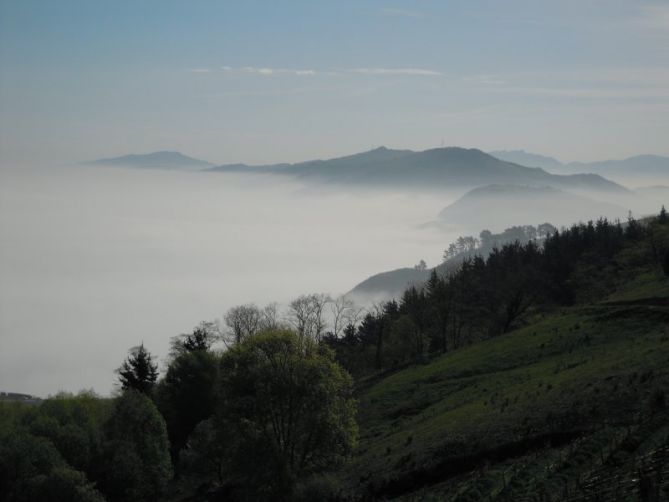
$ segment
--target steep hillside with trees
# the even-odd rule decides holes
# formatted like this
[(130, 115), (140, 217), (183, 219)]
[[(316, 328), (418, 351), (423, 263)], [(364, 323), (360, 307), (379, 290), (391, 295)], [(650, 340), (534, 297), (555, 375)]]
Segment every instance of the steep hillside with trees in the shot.
[(470, 235), (460, 236), (445, 249), (442, 262), (436, 267), (429, 269), (420, 263), (412, 268), (403, 268), (380, 273), (372, 276), (355, 286), (346, 296), (363, 305), (379, 301), (384, 302), (394, 298), (397, 299), (410, 287), (422, 288), (434, 270), (439, 276), (447, 276), (460, 267), (465, 260), (479, 256), (485, 258), (496, 248), (500, 248), (505, 245), (517, 242), (523, 245), (532, 240), (541, 245), (545, 238), (557, 230), (551, 223), (543, 223), (536, 226), (532, 225), (512, 226), (499, 233), (493, 233), (488, 230), (481, 231), (478, 237)]
[(446, 279), (433, 274), (425, 288), (407, 290), (399, 302), (392, 301), (365, 317), (358, 331), (351, 330), (344, 339), (332, 340), (342, 364), (358, 375), (360, 446), (342, 479), (356, 497), (381, 498), (405, 497), (409, 500), (525, 500), (614, 500), (616, 496), (645, 500), (662, 500), (649, 497), (669, 494), (665, 476), (669, 460), (669, 419), (666, 408), (666, 393), (669, 383), (669, 223), (664, 209), (660, 216), (640, 222), (631, 219), (624, 226), (601, 220), (553, 233), (539, 249), (534, 243), (508, 245), (492, 252), (487, 259), (473, 258)]

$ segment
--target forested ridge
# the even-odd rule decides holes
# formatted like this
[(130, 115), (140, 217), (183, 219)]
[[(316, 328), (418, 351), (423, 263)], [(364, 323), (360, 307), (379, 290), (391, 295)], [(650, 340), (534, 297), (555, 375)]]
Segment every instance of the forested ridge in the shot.
[(134, 347), (118, 369), (118, 396), (103, 399), (92, 393), (53, 396), (36, 405), (0, 402), (0, 500), (386, 500), (617, 500), (662, 500), (669, 495), (669, 426), (666, 398), (669, 373), (669, 218), (664, 207), (658, 216), (621, 223), (602, 219), (559, 230), (544, 228), (541, 236), (496, 247), (487, 234), (459, 241), (446, 251), (446, 260), (465, 253), (461, 267), (434, 269), (424, 287), (409, 287), (401, 297), (362, 311), (346, 300), (313, 294), (294, 299), (283, 317), (275, 306), (239, 305), (228, 312), (220, 325), (208, 321), (174, 340), (163, 371), (146, 346)]
[[(655, 270), (666, 275), (668, 270), (666, 215), (664, 211), (656, 219), (642, 223), (631, 218), (624, 224), (603, 219), (577, 224), (560, 232), (543, 224), (532, 239), (522, 227), (515, 227), (495, 236), (489, 232), (482, 232), (479, 241), (471, 236), (460, 238), (445, 251), (445, 267), (436, 267), (424, 287), (408, 287), (399, 300), (386, 302), (364, 316), (358, 329), (348, 326), (343, 337), (326, 337), (326, 341), (335, 347), (341, 363), (356, 375), (374, 369), (391, 368), (403, 363), (424, 360), (437, 353), (443, 353), (478, 341), (505, 333), (525, 323), (537, 314), (561, 307), (597, 301), (633, 280), (644, 270)], [(498, 240), (509, 242), (507, 233), (517, 236), (512, 242), (496, 247)], [(454, 265), (455, 258), (459, 258), (457, 269)]]

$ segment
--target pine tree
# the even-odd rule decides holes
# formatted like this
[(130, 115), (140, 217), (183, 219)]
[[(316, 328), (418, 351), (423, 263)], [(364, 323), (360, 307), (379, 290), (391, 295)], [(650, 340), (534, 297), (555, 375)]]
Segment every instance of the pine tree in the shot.
[(659, 215), (658, 219), (659, 223), (663, 224), (667, 223), (668, 220), (669, 222), (669, 217), (666, 210), (664, 205), (663, 205), (659, 214)]
[(124, 390), (134, 389), (145, 394), (149, 394), (155, 383), (158, 377), (157, 364), (154, 363), (151, 354), (146, 350), (143, 344), (130, 350), (130, 354), (118, 370), (120, 382)]

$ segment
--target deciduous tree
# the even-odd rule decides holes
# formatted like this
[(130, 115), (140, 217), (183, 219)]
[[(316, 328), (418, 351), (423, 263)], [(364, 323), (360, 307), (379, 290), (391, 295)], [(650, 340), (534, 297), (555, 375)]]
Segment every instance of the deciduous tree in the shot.
[(236, 474), (257, 491), (254, 496), (260, 498), (288, 499), (297, 478), (329, 468), (349, 453), (355, 443), (357, 430), (354, 418), (354, 402), (352, 398), (352, 384), (350, 376), (337, 365), (330, 350), (292, 332), (282, 331), (262, 333), (232, 348), (222, 356), (220, 376), (220, 406), (218, 416), (218, 426), (237, 442), (230, 445), (230, 453)]

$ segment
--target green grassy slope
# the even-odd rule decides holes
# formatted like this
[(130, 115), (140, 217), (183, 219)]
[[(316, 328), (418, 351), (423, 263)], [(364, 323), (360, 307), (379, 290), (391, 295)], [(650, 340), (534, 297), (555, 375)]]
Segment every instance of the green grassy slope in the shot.
[(669, 424), (664, 409), (665, 392), (669, 389), (669, 283), (659, 275), (647, 272), (597, 304), (566, 309), (546, 315), (539, 315), (526, 327), (439, 357), (428, 364), (411, 367), (361, 389), (359, 418), (361, 437), (356, 456), (343, 474), (346, 486), (358, 496), (420, 500), (524, 500), (563, 500), (615, 486), (607, 481), (618, 468), (619, 490), (640, 490), (638, 459), (658, 457), (660, 471), (667, 464), (660, 460), (669, 452)]

